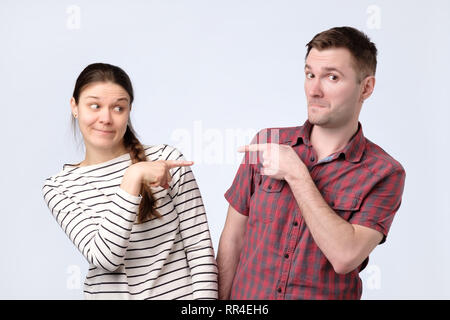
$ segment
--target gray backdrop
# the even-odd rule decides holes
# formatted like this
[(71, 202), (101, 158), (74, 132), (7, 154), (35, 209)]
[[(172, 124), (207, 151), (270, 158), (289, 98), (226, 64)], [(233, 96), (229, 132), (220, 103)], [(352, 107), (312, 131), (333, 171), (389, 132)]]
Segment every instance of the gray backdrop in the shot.
[(0, 183), (2, 226), (1, 230), (0, 299), (82, 299), (82, 286), (88, 265), (54, 220), (43, 200), (41, 190), (44, 179), (60, 170), (63, 163), (81, 161), (84, 151), (71, 132), (69, 102), (76, 77), (88, 63), (105, 62), (119, 65), (127, 71), (134, 84), (136, 97), (131, 119), (144, 144), (166, 143), (179, 147), (188, 159), (197, 161), (193, 168), (204, 199), (216, 253), (227, 209), (223, 194), (232, 182), (241, 156), (235, 152), (237, 146), (247, 143), (257, 130), (267, 127), (301, 125), (307, 117), (303, 88), (305, 44), (317, 33), (333, 26), (350, 25), (365, 31), (378, 46), (379, 56), (376, 88), (371, 98), (364, 104), (361, 119), (365, 135), (378, 144), (403, 164), (407, 173), (403, 203), (395, 219), (386, 243), (374, 249), (367, 269), (362, 272), (365, 299), (450, 299), (449, 191), (447, 182), (450, 178), (448, 166), (450, 129), (447, 123), (450, 116), (448, 100), (450, 1), (304, 1), (272, 0), (89, 1), (34, 1), (0, 0), (0, 81), (2, 154), (1, 159), (2, 176)]

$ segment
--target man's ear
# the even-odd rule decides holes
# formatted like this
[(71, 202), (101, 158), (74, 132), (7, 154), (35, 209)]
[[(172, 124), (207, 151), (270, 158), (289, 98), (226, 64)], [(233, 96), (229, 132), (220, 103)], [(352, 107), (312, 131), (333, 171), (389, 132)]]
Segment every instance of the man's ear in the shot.
[(70, 103), (72, 114), (76, 119), (78, 116), (78, 107), (76, 102), (73, 96), (70, 100)]
[(366, 78), (362, 80), (362, 89), (360, 97), (360, 101), (361, 103), (363, 102), (370, 97), (374, 89), (375, 85), (375, 77), (373, 76), (367, 76)]

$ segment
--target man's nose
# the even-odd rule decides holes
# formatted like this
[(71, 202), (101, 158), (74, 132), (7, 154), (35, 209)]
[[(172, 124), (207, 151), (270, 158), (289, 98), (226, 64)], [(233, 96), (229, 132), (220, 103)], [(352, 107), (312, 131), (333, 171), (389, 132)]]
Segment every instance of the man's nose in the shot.
[(316, 78), (309, 80), (307, 86), (307, 94), (312, 97), (323, 97), (323, 91), (321, 85), (320, 79)]

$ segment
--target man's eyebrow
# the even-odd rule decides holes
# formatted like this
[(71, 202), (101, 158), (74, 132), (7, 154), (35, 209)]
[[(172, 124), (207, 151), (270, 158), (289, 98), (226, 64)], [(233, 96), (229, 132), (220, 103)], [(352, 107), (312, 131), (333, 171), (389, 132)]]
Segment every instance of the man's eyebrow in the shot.
[[(327, 72), (336, 72), (341, 74), (342, 75), (344, 74), (338, 69), (334, 67), (324, 67), (321, 69)], [(306, 64), (305, 67), (305, 69), (311, 69), (311, 67), (310, 66)]]
[(332, 71), (340, 73), (342, 75), (344, 74), (338, 69), (334, 67), (326, 67), (322, 69), (326, 70), (324, 71), (330, 72)]

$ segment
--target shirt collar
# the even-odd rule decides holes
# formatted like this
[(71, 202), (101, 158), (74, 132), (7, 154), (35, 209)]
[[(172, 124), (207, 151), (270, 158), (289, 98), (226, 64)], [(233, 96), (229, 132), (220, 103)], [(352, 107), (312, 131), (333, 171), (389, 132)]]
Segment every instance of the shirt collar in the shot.
[(345, 159), (351, 162), (358, 162), (360, 161), (365, 149), (366, 144), (366, 140), (363, 133), (362, 126), (360, 122), (358, 122), (358, 129), (357, 131), (346, 146), (340, 153), (345, 155)]
[[(338, 156), (343, 155), (346, 160), (352, 162), (359, 162), (364, 152), (365, 148), (365, 142), (366, 140), (363, 133), (362, 126), (360, 122), (358, 122), (358, 129), (357, 131), (343, 150), (339, 152)], [(280, 142), (292, 146), (292, 147), (302, 143), (308, 146), (311, 146), (310, 138), (311, 130), (313, 126), (307, 119), (303, 126), (297, 127), (293, 130)]]
[(303, 143), (309, 146), (310, 146), (309, 137), (312, 126), (308, 120), (303, 124), (305, 125), (293, 128), (293, 130), (289, 130), (286, 135), (282, 136), (280, 136), (280, 143), (282, 144), (286, 144), (292, 146), (292, 147), (301, 143)]

